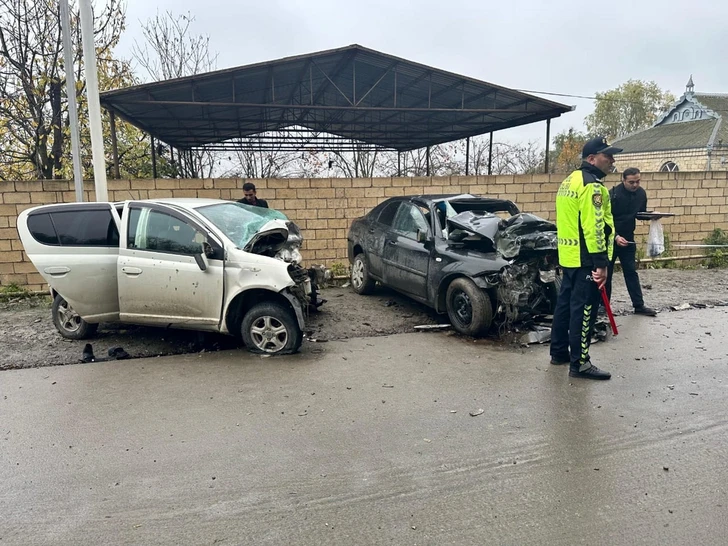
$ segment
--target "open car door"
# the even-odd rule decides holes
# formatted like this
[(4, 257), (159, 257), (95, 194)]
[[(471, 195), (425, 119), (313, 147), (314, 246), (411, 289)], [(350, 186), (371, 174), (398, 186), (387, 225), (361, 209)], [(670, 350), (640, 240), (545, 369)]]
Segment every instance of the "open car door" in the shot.
[(83, 320), (92, 323), (117, 320), (119, 312), (116, 274), (119, 249), (119, 235), (120, 219), (112, 203), (74, 203), (70, 204), (48, 205), (26, 210), (19, 215), (17, 226), (26, 254), (44, 279), (55, 292), (59, 293)]

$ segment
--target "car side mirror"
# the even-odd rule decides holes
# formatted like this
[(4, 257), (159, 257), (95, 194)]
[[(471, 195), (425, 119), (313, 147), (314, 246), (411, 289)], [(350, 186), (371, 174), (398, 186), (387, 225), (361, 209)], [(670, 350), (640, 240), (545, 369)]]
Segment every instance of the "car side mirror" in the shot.
[(426, 231), (419, 229), (418, 229), (416, 233), (416, 237), (418, 242), (423, 243), (427, 242), (427, 237), (428, 239), (427, 233)]
[(207, 263), (206, 256), (202, 253), (198, 253), (194, 255), (194, 257), (196, 262), (201, 271), (206, 271), (207, 267)]
[(202, 245), (204, 255), (209, 259), (213, 258), (215, 252), (211, 245), (206, 240)]

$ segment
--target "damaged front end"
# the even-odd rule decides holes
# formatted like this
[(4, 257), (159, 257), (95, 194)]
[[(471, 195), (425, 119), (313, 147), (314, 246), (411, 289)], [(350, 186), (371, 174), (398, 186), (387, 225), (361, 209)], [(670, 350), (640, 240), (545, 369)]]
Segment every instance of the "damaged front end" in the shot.
[(502, 221), (496, 241), (497, 252), (511, 262), (500, 271), (501, 280), (497, 289), (499, 308), (503, 315), (504, 322), (511, 323), (524, 320), (534, 315), (553, 313), (558, 293), (557, 279), (559, 275), (556, 225), (533, 214), (521, 213)]
[(533, 214), (520, 213), (504, 218), (490, 212), (467, 210), (447, 218), (447, 240), (484, 253), (495, 253), (509, 263), (497, 272), (489, 275), (497, 301), (497, 315), (505, 325), (521, 321), (538, 314), (551, 314), (555, 306), (558, 289), (558, 259), (556, 225)]
[(322, 266), (314, 266), (310, 268), (302, 267), (301, 247), (303, 243), (303, 236), (298, 226), (294, 222), (277, 219), (266, 224), (251, 240), (246, 247), (246, 251), (274, 258), (288, 263), (288, 272), (295, 285), (291, 291), (299, 301), (304, 310), (315, 311), (327, 300), (320, 299), (319, 286), (330, 278), (330, 271)]

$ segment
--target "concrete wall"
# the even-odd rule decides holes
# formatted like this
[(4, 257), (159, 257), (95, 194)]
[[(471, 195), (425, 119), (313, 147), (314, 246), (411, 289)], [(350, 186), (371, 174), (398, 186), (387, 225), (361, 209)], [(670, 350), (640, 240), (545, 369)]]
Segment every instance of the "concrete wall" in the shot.
[[(347, 262), (346, 234), (352, 219), (362, 215), (387, 197), (428, 193), (470, 193), (512, 199), (521, 209), (554, 220), (554, 195), (564, 175), (525, 175), (521, 176), (498, 176), (417, 178), (309, 179), (282, 179), (254, 180), (259, 196), (269, 201), (270, 206), (284, 212), (302, 228), (305, 240), (303, 253), (307, 263), (322, 263)], [(643, 184), (649, 196), (649, 208), (679, 214), (676, 218), (663, 220), (663, 225), (672, 242), (683, 243), (698, 243), (716, 227), (728, 229), (728, 172), (714, 172), (642, 173)], [(36, 291), (47, 289), (43, 280), (23, 252), (16, 229), (16, 217), (23, 210), (40, 204), (75, 201), (73, 183), (64, 181), (33, 181), (29, 182), (0, 182), (0, 288), (13, 284)], [(120, 200), (171, 197), (201, 197), (231, 199), (242, 199), (242, 179), (186, 180), (159, 179), (155, 180), (109, 180), (110, 200)], [(94, 199), (93, 183), (86, 183), (85, 200)], [(637, 235), (638, 242), (647, 232), (647, 223), (642, 223)], [(619, 181), (617, 177), (610, 177), (607, 182), (608, 187)]]

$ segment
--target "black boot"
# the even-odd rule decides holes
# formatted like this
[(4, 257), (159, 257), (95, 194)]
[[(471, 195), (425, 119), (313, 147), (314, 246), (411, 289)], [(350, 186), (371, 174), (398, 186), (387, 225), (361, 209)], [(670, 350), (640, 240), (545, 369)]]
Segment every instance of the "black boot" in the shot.
[(643, 306), (635, 307), (634, 313), (637, 314), (648, 316), (656, 316), (656, 313), (657, 314), (655, 310), (646, 306), (642, 305)]
[(600, 380), (609, 380), (611, 377), (611, 373), (602, 370), (595, 366), (589, 362), (587, 362), (579, 368), (571, 366), (570, 369), (569, 376), (572, 377), (589, 379)]

